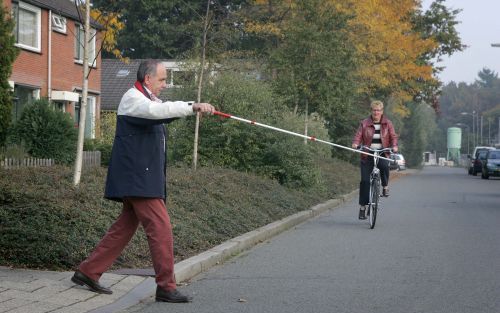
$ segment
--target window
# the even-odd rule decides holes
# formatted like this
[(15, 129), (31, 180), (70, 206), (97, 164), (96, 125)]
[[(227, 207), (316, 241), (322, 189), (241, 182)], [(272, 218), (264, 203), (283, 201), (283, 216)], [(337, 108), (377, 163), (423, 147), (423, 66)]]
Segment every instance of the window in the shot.
[[(76, 24), (75, 31), (75, 50), (74, 48), (75, 56), (75, 61), (79, 63), (83, 63), (84, 53), (84, 28), (82, 25)], [(89, 56), (89, 65), (95, 66), (95, 43), (96, 43), (95, 39), (96, 33), (95, 29), (90, 29)]]
[(12, 2), (12, 13), (15, 23), (14, 34), (16, 41), (16, 45), (21, 48), (31, 50), (37, 52), (41, 52), (41, 9), (23, 2)]
[(35, 100), (40, 98), (40, 89), (32, 87), (17, 85), (15, 85), (14, 90), (14, 100), (12, 112), (12, 120), (17, 121), (21, 116), (23, 110), (25, 106), (31, 103)]
[(60, 111), (62, 112), (66, 112), (65, 107), (65, 106), (64, 102), (60, 101), (51, 101), (51, 105), (52, 104), (54, 110)]
[[(95, 126), (96, 114), (96, 97), (92, 96), (87, 96), (87, 102), (85, 122), (85, 132), (84, 137), (86, 138), (95, 139), (95, 130), (96, 124)], [(78, 127), (80, 123), (81, 96), (79, 102), (75, 104), (75, 113), (74, 118), (75, 122), (75, 126)]]
[(55, 31), (66, 34), (66, 18), (63, 17), (55, 14), (53, 14), (52, 17), (52, 29)]
[(117, 72), (116, 77), (121, 78), (126, 77), (130, 74), (130, 70), (126, 69), (122, 69)]

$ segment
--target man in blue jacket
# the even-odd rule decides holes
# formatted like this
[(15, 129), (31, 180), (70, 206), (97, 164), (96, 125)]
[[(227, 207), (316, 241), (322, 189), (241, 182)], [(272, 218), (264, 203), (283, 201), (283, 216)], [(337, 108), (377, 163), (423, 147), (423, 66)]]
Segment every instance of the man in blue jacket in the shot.
[(171, 225), (166, 206), (166, 179), (165, 175), (166, 165), (166, 130), (163, 124), (173, 119), (191, 115), (197, 112), (212, 114), (215, 110), (213, 106), (207, 103), (198, 103), (178, 101), (172, 102), (163, 102), (157, 98), (162, 90), (166, 88), (167, 69), (160, 61), (146, 60), (140, 64), (134, 86), (125, 93), (118, 107), (116, 133), (105, 188), (105, 198), (123, 203), (123, 209), (121, 214), (86, 260), (82, 262), (72, 278), (73, 283), (86, 286), (91, 290), (99, 293), (112, 294), (111, 290), (98, 283), (100, 277), (114, 262), (131, 239), (140, 223), (146, 231), (157, 282), (156, 301), (175, 302), (189, 302), (192, 298), (179, 292), (176, 288), (174, 269), (173, 238)]

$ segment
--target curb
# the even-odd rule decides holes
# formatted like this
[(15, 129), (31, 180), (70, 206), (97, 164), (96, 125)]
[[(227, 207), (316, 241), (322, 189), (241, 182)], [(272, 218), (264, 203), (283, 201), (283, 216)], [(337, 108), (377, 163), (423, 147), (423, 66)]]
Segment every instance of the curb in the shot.
[[(199, 274), (206, 271), (212, 267), (220, 264), (243, 251), (247, 250), (262, 242), (275, 236), (280, 233), (336, 207), (350, 200), (359, 193), (357, 189), (343, 196), (338, 199), (332, 199), (320, 204), (314, 206), (307, 210), (302, 211), (249, 232), (229, 240), (204, 252), (175, 264), (175, 277), (178, 282), (182, 282), (187, 281)], [(113, 303), (98, 308), (88, 313), (113, 313), (130, 307), (155, 294), (156, 286), (155, 278), (149, 277), (126, 294)]]

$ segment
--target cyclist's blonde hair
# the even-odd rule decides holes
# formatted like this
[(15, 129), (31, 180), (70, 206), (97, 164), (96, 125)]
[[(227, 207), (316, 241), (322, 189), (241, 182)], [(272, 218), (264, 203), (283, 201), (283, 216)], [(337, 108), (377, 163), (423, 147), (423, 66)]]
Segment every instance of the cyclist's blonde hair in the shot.
[(381, 108), (379, 109), (383, 110), (384, 106), (383, 102), (378, 100), (374, 100), (376, 101), (372, 101), (370, 105), (371, 109), (377, 108)]

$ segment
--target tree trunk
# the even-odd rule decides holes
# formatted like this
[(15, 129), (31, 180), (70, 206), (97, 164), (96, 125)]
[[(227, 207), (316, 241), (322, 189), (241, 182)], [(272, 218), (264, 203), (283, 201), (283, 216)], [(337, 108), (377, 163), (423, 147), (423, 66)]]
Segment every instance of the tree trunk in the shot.
[[(210, 8), (210, 0), (207, 0), (207, 6), (205, 19), (204, 24), (203, 38), (202, 51), (202, 57), (200, 67), (200, 73), (198, 83), (198, 87), (197, 102), (200, 103), (201, 101), (201, 96), (202, 86), (204, 71), (206, 51), (206, 41), (208, 29), (208, 24)], [(202, 115), (198, 112), (196, 113), (195, 134), (194, 139), (193, 158), (193, 162), (192, 166), (195, 171), (197, 167), (198, 153), (199, 129), (200, 120)]]
[[(305, 102), (305, 116), (304, 123), (305, 121), (304, 135), (307, 136), (308, 136), (308, 103), (309, 101), (306, 97)], [(308, 142), (307, 138), (304, 138), (304, 144), (307, 144)]]
[(90, 1), (85, 1), (85, 12), (84, 35), (84, 46), (83, 69), (83, 83), (82, 98), (80, 110), (79, 129), (78, 135), (77, 150), (76, 161), (75, 159), (74, 178), (73, 183), (75, 187), (79, 185), (81, 176), (82, 167), (83, 145), (85, 132), (86, 112), (87, 103), (88, 87), (88, 78), (89, 66), (88, 62), (90, 33)]

